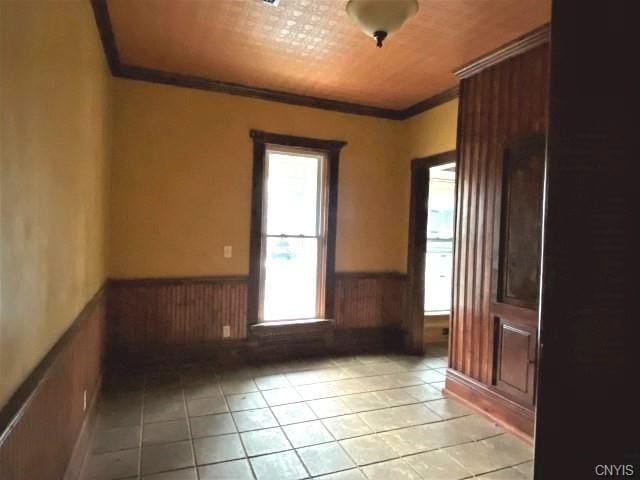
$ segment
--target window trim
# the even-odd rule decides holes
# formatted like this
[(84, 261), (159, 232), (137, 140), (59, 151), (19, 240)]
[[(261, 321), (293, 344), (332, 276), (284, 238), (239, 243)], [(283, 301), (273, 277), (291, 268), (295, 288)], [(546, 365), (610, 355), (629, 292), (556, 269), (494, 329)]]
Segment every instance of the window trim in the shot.
[(326, 198), (326, 247), (323, 284), (323, 292), (324, 300), (317, 310), (323, 313), (323, 319), (333, 319), (334, 309), (335, 262), (339, 163), (341, 150), (347, 143), (343, 141), (318, 139), (271, 133), (252, 129), (249, 134), (253, 141), (253, 162), (250, 240), (247, 322), (248, 327), (258, 324), (262, 325), (270, 322), (260, 322), (261, 294), (261, 268), (263, 251), (262, 244), (264, 213), (266, 205), (266, 177), (265, 173), (267, 148), (271, 146), (274, 150), (295, 148), (315, 151), (324, 155), (327, 178), (323, 194)]

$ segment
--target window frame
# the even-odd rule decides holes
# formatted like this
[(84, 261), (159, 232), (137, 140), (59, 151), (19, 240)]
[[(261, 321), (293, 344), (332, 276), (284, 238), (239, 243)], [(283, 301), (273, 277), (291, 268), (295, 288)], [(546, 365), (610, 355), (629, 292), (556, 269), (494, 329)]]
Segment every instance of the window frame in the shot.
[[(305, 317), (277, 320), (264, 320), (264, 304), (266, 273), (266, 268), (260, 268), (260, 276), (258, 314), (257, 323), (267, 323), (281, 321), (291, 321), (306, 320), (318, 318), (324, 318), (325, 312), (324, 298), (325, 294), (325, 281), (327, 238), (328, 197), (328, 180), (327, 153), (319, 150), (297, 147), (284, 147), (280, 145), (269, 143), (265, 145), (263, 183), (263, 203), (261, 229), (261, 266), (266, 266), (267, 238), (310, 238), (317, 239), (316, 287), (315, 315), (311, 317)], [(267, 232), (267, 215), (269, 208), (268, 199), (269, 153), (312, 157), (319, 159), (317, 179), (317, 203), (315, 235), (271, 234)]]
[[(335, 259), (338, 190), (338, 180), (340, 153), (346, 142), (337, 140), (326, 140), (271, 133), (252, 129), (249, 134), (253, 141), (253, 162), (249, 270), (247, 317), (247, 326), (272, 324), (276, 321), (262, 321), (262, 282), (264, 257), (263, 232), (266, 209), (266, 162), (267, 150), (294, 150), (318, 153), (323, 155), (326, 175), (323, 195), (326, 199), (326, 211), (325, 244), (322, 269), (317, 269), (323, 272), (321, 280), (316, 287), (319, 291), (316, 310), (323, 319), (333, 319), (334, 311)], [(287, 322), (308, 321), (309, 319), (287, 320)]]

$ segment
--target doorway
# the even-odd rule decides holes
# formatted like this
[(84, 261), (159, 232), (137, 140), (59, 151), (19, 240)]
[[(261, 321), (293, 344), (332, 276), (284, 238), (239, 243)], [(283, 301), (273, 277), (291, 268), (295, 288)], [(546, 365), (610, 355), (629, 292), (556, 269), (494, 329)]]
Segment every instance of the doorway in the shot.
[(408, 257), (408, 291), (405, 320), (408, 334), (407, 341), (408, 350), (417, 354), (424, 354), (428, 344), (431, 351), (436, 351), (446, 357), (450, 315), (453, 262), (453, 247), (455, 212), (455, 184), (456, 151), (451, 151), (440, 154), (413, 160), (411, 167), (411, 194)]

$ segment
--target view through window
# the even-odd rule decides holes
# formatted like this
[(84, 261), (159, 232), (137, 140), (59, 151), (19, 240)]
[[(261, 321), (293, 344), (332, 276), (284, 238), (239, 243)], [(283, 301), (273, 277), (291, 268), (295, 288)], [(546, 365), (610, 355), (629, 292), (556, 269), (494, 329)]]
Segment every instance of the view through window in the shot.
[(424, 309), (425, 313), (448, 313), (451, 308), (451, 295), (453, 260), (453, 243), (455, 191), (455, 163), (430, 168), (429, 192), (428, 196), (427, 239), (425, 270), (425, 294)]
[(262, 320), (266, 321), (314, 318), (318, 316), (319, 290), (324, 254), (324, 203), (323, 199), (324, 157), (318, 153), (268, 149), (266, 156), (266, 211), (263, 224)]

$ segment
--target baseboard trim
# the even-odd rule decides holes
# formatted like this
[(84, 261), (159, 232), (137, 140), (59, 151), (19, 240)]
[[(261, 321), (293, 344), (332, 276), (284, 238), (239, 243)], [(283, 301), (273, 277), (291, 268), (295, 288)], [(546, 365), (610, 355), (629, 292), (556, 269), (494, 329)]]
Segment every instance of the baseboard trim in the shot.
[(75, 480), (79, 479), (86, 459), (90, 451), (90, 442), (95, 427), (97, 416), (97, 405), (100, 397), (102, 386), (102, 376), (99, 380), (89, 406), (74, 448), (66, 471), (63, 480)]
[(453, 369), (449, 368), (446, 375), (445, 392), (455, 397), (476, 411), (487, 417), (532, 445), (533, 440), (535, 416), (535, 412), (501, 395), (480, 382)]
[(286, 335), (269, 336), (235, 340), (221, 340), (207, 343), (149, 347), (146, 351), (132, 348), (122, 348), (112, 349), (108, 355), (108, 369), (112, 371), (123, 371), (133, 367), (142, 367), (146, 365), (182, 363), (204, 361), (212, 362), (226, 366), (250, 364), (260, 364), (264, 362), (286, 360), (294, 358), (304, 358), (353, 353), (379, 353), (391, 351), (400, 351), (402, 346), (402, 331), (395, 327), (371, 327), (367, 328), (333, 329), (322, 332), (291, 333)]

